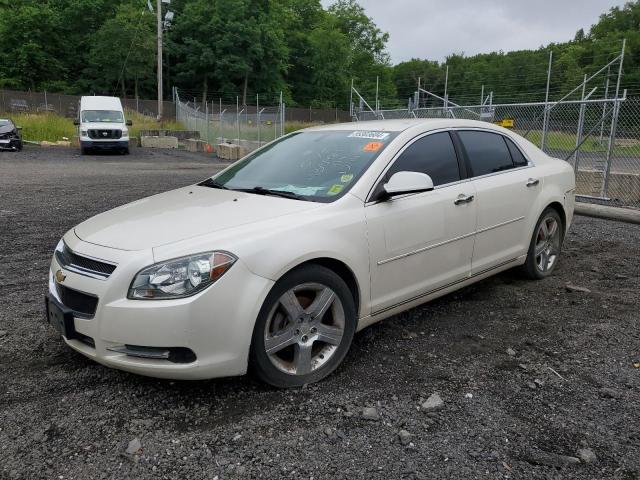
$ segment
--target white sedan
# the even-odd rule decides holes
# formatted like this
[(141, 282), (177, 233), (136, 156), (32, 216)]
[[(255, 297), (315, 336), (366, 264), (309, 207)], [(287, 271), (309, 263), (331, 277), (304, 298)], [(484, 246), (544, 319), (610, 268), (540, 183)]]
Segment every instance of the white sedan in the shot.
[(287, 387), (315, 382), (329, 375), (344, 360), (356, 330), (517, 265), (530, 279), (543, 279), (554, 270), (574, 209), (575, 174), (567, 162), (550, 157), (522, 137), (494, 125), (474, 121), (433, 119), (363, 122), (310, 128), (274, 141), (203, 182), (136, 201), (91, 218), (67, 232), (57, 246), (51, 264), (46, 316), (70, 347), (104, 365), (149, 376), (177, 379), (201, 379), (244, 374), (249, 369), (272, 386)]

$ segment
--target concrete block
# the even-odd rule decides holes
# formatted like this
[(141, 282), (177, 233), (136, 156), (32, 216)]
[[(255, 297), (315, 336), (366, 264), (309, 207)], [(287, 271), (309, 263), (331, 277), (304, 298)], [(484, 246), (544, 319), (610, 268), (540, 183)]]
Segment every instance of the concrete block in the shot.
[(204, 141), (196, 139), (187, 139), (185, 140), (184, 141), (185, 148), (187, 151), (194, 152), (205, 152), (207, 143)]
[(178, 138), (173, 136), (165, 136), (161, 137), (155, 136), (141, 136), (141, 146), (147, 148), (178, 149)]
[(230, 143), (222, 143), (217, 145), (217, 154), (219, 158), (233, 161), (237, 160), (245, 155), (245, 149), (239, 145)]

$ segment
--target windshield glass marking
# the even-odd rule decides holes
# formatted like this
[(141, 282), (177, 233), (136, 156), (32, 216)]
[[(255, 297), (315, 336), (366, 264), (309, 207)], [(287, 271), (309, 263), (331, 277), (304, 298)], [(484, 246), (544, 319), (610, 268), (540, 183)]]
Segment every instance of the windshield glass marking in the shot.
[(386, 138), (390, 135), (389, 132), (365, 131), (354, 131), (348, 136), (355, 138), (361, 138), (377, 140), (382, 140)]

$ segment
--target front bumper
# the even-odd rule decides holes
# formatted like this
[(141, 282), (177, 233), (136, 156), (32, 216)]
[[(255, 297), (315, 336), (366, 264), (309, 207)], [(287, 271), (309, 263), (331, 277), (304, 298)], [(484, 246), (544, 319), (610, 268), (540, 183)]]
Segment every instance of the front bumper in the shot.
[(127, 138), (123, 140), (88, 140), (83, 139), (79, 141), (82, 148), (105, 149), (121, 149), (129, 147), (129, 139)]
[(14, 151), (18, 150), (21, 144), (21, 139), (18, 139), (14, 138), (12, 139), (0, 139), (0, 150), (9, 150)]
[[(55, 273), (60, 269), (66, 278), (62, 281), (66, 287), (97, 296), (99, 301), (92, 319), (74, 315), (73, 326), (80, 338), (69, 339), (62, 335), (65, 342), (76, 351), (106, 366), (153, 377), (176, 379), (203, 379), (245, 374), (253, 328), (260, 307), (274, 282), (250, 272), (240, 260), (216, 283), (193, 297), (171, 300), (130, 300), (126, 298), (130, 283), (137, 271), (154, 263), (151, 252), (118, 250), (83, 242), (71, 230), (64, 239), (69, 248), (78, 254), (117, 263), (117, 267), (108, 279), (104, 280), (88, 277), (62, 268), (55, 257), (52, 259), (49, 280), (49, 295), (60, 301), (56, 287)], [(194, 353), (196, 359), (187, 363), (178, 363), (162, 358), (143, 358), (125, 353), (128, 346), (162, 349), (170, 348), (187, 349)]]

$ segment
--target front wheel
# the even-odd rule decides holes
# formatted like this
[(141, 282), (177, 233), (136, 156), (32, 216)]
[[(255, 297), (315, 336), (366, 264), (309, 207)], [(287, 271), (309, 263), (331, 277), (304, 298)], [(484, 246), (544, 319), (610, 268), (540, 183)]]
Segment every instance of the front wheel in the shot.
[(355, 303), (351, 292), (343, 280), (331, 270), (318, 265), (308, 265), (291, 271), (275, 284), (262, 306), (254, 329), (250, 357), (250, 367), (260, 379), (274, 386), (284, 388), (299, 386), (321, 380), (334, 371), (347, 354), (355, 332), (357, 320)]
[(562, 221), (557, 211), (552, 208), (547, 208), (540, 217), (536, 225), (530, 244), (526, 261), (523, 267), (527, 277), (531, 279), (541, 279), (550, 275), (555, 268), (560, 252), (564, 234)]

